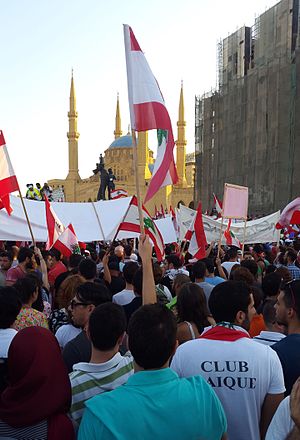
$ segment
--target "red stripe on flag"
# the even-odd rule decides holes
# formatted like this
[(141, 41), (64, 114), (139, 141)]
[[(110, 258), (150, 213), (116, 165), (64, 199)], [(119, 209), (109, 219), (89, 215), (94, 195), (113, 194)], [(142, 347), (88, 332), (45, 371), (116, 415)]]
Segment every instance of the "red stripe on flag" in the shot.
[(162, 103), (156, 102), (144, 102), (146, 103), (134, 104), (134, 110), (136, 127), (136, 131), (145, 131), (153, 129), (162, 129), (166, 130), (171, 131), (173, 137), (172, 128), (170, 118), (168, 112), (166, 108)]
[(132, 51), (141, 51), (142, 53), (141, 47), (140, 49), (139, 43), (138, 43), (134, 34), (131, 27), (129, 27), (130, 38), (131, 48)]
[(72, 251), (66, 246), (58, 239), (53, 246), (54, 248), (58, 250), (66, 257), (70, 257), (72, 255)]
[(10, 193), (18, 190), (19, 188), (16, 176), (11, 176), (4, 179), (0, 180), (0, 197), (4, 196)]
[(0, 147), (4, 145), (5, 145), (5, 141), (4, 137), (3, 132), (4, 131), (0, 130)]

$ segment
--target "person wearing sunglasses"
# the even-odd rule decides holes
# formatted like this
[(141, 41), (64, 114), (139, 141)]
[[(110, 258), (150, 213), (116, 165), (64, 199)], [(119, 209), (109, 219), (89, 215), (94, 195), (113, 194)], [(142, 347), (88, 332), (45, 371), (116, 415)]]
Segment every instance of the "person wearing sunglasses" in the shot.
[(81, 362), (89, 362), (91, 355), (91, 344), (86, 334), (86, 330), (90, 316), (94, 309), (99, 305), (111, 301), (111, 296), (106, 286), (98, 283), (86, 282), (78, 287), (75, 297), (71, 300), (69, 308), (72, 316), (72, 320), (75, 326), (81, 327), (83, 330), (79, 335), (67, 343), (62, 354), (69, 373), (71, 372), (74, 364)]
[(279, 356), (283, 370), (286, 389), (286, 395), (290, 395), (294, 383), (300, 375), (300, 280), (293, 280), (283, 285), (281, 289), (275, 305), (276, 313), (276, 320), (280, 325), (284, 325), (286, 328), (287, 337), (272, 346)]

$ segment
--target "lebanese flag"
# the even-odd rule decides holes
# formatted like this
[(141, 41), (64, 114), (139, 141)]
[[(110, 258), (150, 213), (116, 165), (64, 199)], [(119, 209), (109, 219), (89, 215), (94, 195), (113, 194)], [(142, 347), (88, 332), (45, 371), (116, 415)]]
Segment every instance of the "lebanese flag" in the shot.
[(276, 229), (281, 229), (290, 225), (295, 224), (300, 224), (300, 197), (297, 197), (296, 199), (291, 202), (286, 206), (282, 212), (278, 222), (276, 225)]
[(190, 241), (188, 252), (195, 258), (199, 260), (200, 259), (205, 258), (206, 254), (206, 248), (207, 244), (206, 237), (204, 230), (202, 216), (202, 206), (200, 201), (198, 207), (198, 208), (195, 216), (185, 236), (185, 240)]
[(229, 219), (228, 223), (227, 228), (224, 232), (224, 236), (226, 240), (226, 244), (230, 246), (235, 246), (241, 249), (242, 247), (241, 242), (238, 240), (230, 229), (231, 225), (231, 219)]
[(214, 202), (216, 210), (218, 214), (218, 217), (221, 217), (222, 209), (222, 203), (217, 197), (213, 192), (213, 194)]
[[(148, 235), (154, 246), (158, 262), (164, 260), (164, 244), (162, 236), (159, 230), (148, 212), (144, 206), (142, 206), (143, 215), (144, 221), (145, 234)], [(128, 231), (133, 232), (140, 233), (140, 226), (138, 206), (138, 202), (136, 196), (133, 196), (128, 210), (126, 215), (122, 222), (119, 226), (118, 231)]]
[(57, 216), (48, 199), (46, 195), (45, 196), (46, 219), (48, 232), (48, 237), (46, 245), (46, 250), (49, 250), (54, 244), (62, 233), (64, 232), (65, 228), (63, 224)]
[(79, 243), (72, 224), (69, 224), (55, 242), (53, 246), (55, 248), (59, 250), (65, 257), (69, 257), (73, 254), (81, 254)]
[(112, 191), (111, 190), (110, 196), (111, 194), (111, 199), (115, 200), (123, 197), (127, 197), (128, 196), (128, 192), (126, 190), (122, 189), (116, 189)]
[(4, 137), (2, 129), (0, 132), (0, 209), (5, 208), (9, 216), (13, 210), (10, 205), (10, 201), (9, 194), (15, 191), (19, 190), (18, 182), (9, 157)]
[(174, 144), (174, 140), (171, 122), (163, 97), (158, 84), (136, 39), (130, 26), (124, 24), (124, 32), (125, 50), (127, 71), (128, 93), (131, 123), (132, 129), (138, 132), (154, 129), (158, 129), (158, 145), (157, 154), (152, 175), (145, 199), (145, 203), (151, 199), (160, 188), (168, 185), (178, 183), (178, 178), (173, 154)]

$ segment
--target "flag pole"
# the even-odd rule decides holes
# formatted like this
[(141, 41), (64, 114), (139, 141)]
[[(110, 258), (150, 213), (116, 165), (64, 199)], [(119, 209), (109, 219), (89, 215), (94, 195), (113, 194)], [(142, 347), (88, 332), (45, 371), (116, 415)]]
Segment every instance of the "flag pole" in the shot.
[(109, 250), (110, 251), (112, 249), (113, 243), (116, 239), (117, 236), (119, 232), (119, 228), (120, 226), (124, 221), (124, 220), (126, 217), (131, 206), (131, 201), (132, 203), (133, 196), (132, 196), (128, 206), (123, 217), (122, 218), (122, 219), (118, 227), (117, 228), (116, 232), (111, 242), (111, 244)]
[(136, 133), (134, 129), (132, 129), (133, 152), (134, 169), (135, 177), (136, 192), (137, 194), (138, 208), (139, 216), (140, 228), (141, 234), (144, 234), (144, 226), (143, 213), (142, 206), (141, 197), (138, 167), (138, 157), (137, 150)]
[(26, 219), (30, 233), (34, 247), (36, 245), (32, 229), (29, 219), (25, 204), (19, 187), (18, 185), (18, 190), (19, 196), (21, 200), (22, 205)]
[(220, 233), (218, 247), (217, 258), (219, 258), (220, 251), (221, 247), (221, 243), (223, 230), (222, 231), (223, 227), (223, 223), (224, 219), (222, 215), (221, 227), (220, 228)]
[(100, 219), (95, 206), (93, 201), (92, 204), (92, 205), (96, 216), (100, 231), (103, 237), (103, 240), (105, 240), (105, 237), (103, 229), (101, 224)]

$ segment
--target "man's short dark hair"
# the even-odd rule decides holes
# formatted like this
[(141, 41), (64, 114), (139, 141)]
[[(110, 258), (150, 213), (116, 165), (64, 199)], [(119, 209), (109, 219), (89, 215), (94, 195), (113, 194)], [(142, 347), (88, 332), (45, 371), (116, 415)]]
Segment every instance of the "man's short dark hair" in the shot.
[(97, 269), (96, 263), (93, 260), (89, 259), (84, 259), (79, 263), (78, 270), (79, 268), (79, 273), (87, 280), (92, 280), (96, 277)]
[(134, 262), (129, 262), (125, 264), (123, 270), (123, 274), (124, 278), (127, 283), (132, 284), (134, 275), (138, 269), (140, 267)]
[(284, 287), (283, 288), (284, 293), (283, 300), (286, 306), (294, 309), (296, 313), (298, 320), (300, 320), (300, 280), (293, 280), (290, 282), (286, 283)]
[(18, 295), (18, 293), (14, 287), (0, 287), (0, 329), (6, 329), (12, 326), (16, 319), (22, 307), (22, 303)]
[(141, 307), (131, 316), (128, 327), (128, 340), (129, 348), (133, 356), (136, 363), (141, 367), (145, 369), (159, 369), (165, 364), (172, 355), (175, 350), (177, 326), (174, 314), (165, 306), (158, 304), (152, 304)]
[(130, 256), (132, 253), (132, 246), (130, 245), (126, 245), (125, 244), (124, 249), (125, 256), (130, 257)]
[(137, 295), (142, 296), (142, 291), (143, 277), (143, 273), (142, 268), (138, 268), (133, 277), (133, 281), (132, 282), (134, 289), (134, 291)]
[(214, 273), (214, 264), (213, 259), (209, 258), (204, 258), (199, 261), (203, 262), (205, 264), (207, 269), (210, 274)]
[(13, 287), (17, 290), (18, 297), (19, 297), (22, 302), (22, 304), (27, 304), (28, 302), (31, 298), (38, 286), (38, 282), (36, 278), (30, 277), (25, 277), (17, 280)]
[(275, 305), (277, 301), (277, 300), (270, 299), (266, 301), (263, 307), (262, 314), (263, 314), (264, 322), (268, 325), (274, 324), (276, 321), (276, 314)]
[(241, 266), (248, 269), (256, 279), (258, 271), (258, 266), (255, 260), (242, 260), (241, 262)]
[(127, 323), (124, 309), (119, 305), (108, 302), (96, 307), (90, 316), (89, 321), (89, 333), (92, 344), (97, 350), (106, 351), (113, 349), (117, 343), (118, 340), (126, 330)]
[(80, 263), (84, 258), (82, 255), (78, 254), (72, 254), (69, 258), (69, 267), (74, 268), (78, 268), (78, 267)]
[(204, 278), (205, 276), (206, 268), (206, 264), (202, 261), (197, 261), (192, 267), (192, 272), (196, 280), (197, 279)]
[(281, 281), (281, 276), (277, 273), (275, 272), (267, 274), (263, 279), (262, 282), (262, 289), (265, 297), (273, 296), (277, 296), (279, 292)]
[(239, 311), (243, 311), (244, 313), (248, 313), (248, 307), (251, 301), (250, 295), (251, 291), (249, 286), (245, 283), (241, 281), (226, 281), (228, 282), (221, 283), (213, 288), (209, 298), (208, 305), (213, 317), (217, 323), (222, 322), (227, 322), (234, 323), (236, 316)]
[(229, 259), (236, 258), (238, 254), (237, 251), (238, 253), (238, 249), (235, 247), (230, 247), (227, 252), (227, 254), (229, 258)]
[(295, 261), (297, 257), (297, 253), (292, 249), (288, 249), (286, 252), (286, 257), (290, 259), (293, 263)]
[(55, 259), (56, 261), (60, 261), (61, 257), (61, 253), (58, 249), (54, 248), (52, 248), (49, 253), (51, 257)]
[(111, 295), (108, 289), (105, 285), (98, 283), (90, 282), (86, 282), (78, 287), (76, 294), (77, 297), (81, 302), (95, 305), (96, 307), (101, 304), (111, 301)]
[(21, 247), (19, 250), (18, 257), (18, 262), (21, 263), (25, 261), (27, 257), (31, 259), (34, 254), (33, 250), (29, 248), (25, 247)]
[(9, 261), (12, 261), (13, 260), (12, 253), (7, 251), (2, 251), (4, 252), (1, 252), (0, 256), (3, 258), (8, 258)]
[(166, 256), (166, 260), (168, 263), (169, 264), (173, 264), (173, 265), (175, 269), (179, 269), (182, 265), (179, 257), (177, 256), (179, 255), (171, 254)]

